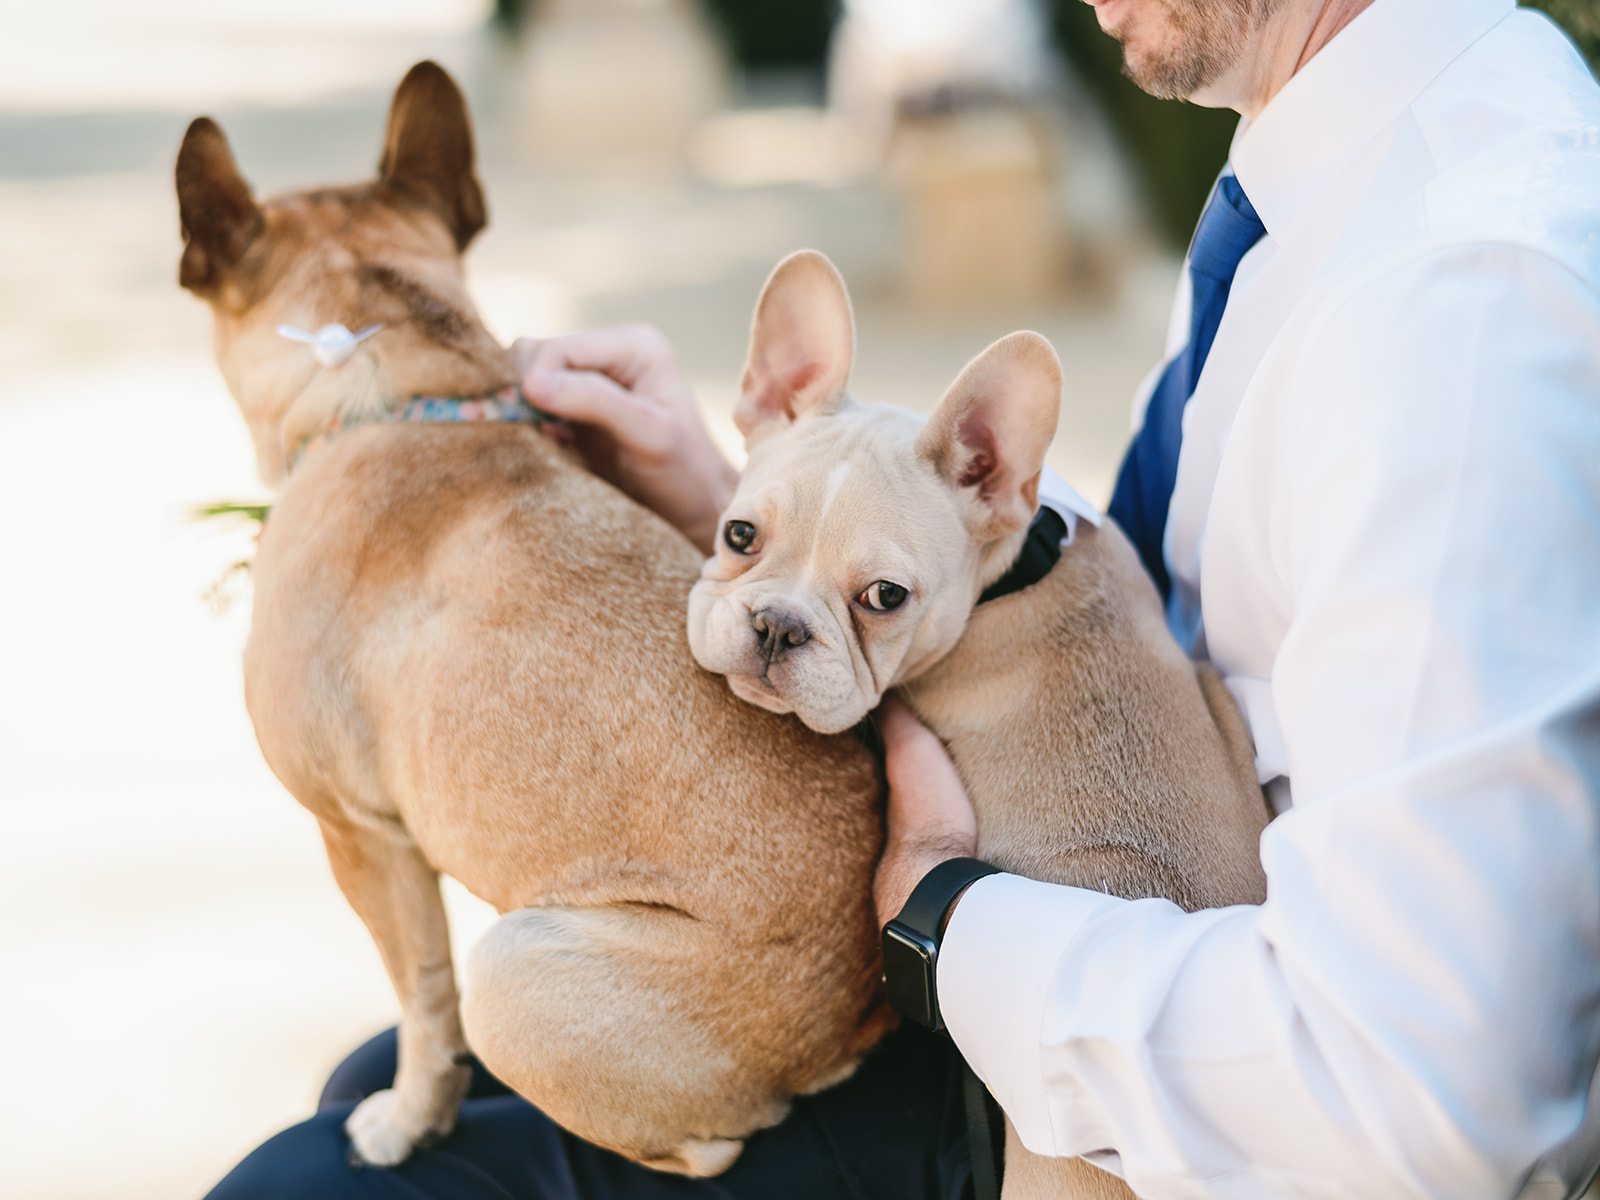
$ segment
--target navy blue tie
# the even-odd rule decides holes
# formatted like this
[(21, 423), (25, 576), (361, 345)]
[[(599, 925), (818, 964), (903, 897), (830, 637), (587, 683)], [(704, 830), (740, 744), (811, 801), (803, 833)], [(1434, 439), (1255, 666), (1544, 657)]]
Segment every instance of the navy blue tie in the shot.
[(1167, 366), (1151, 396), (1141, 428), (1130, 445), (1120, 469), (1108, 512), (1132, 541), (1165, 601), (1171, 591), (1163, 556), (1163, 543), (1181, 444), (1183, 409), (1193, 392), (1217, 331), (1239, 261), (1266, 231), (1236, 178), (1230, 173), (1220, 180), (1195, 232), (1189, 255), (1193, 298), (1189, 342)]

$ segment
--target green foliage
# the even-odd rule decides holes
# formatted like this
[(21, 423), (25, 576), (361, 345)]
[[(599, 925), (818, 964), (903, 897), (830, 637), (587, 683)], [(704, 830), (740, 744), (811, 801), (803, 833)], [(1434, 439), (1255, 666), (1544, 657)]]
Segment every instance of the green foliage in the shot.
[(1186, 245), (1226, 157), (1238, 117), (1233, 111), (1208, 109), (1148, 96), (1123, 75), (1121, 45), (1100, 30), (1093, 9), (1079, 0), (1051, 0), (1051, 15), (1057, 42), (1082, 81), (1103, 107), (1132, 158), (1158, 229), (1175, 246)]
[[(254, 527), (254, 536), (259, 538), (272, 506), (268, 502), (216, 501), (193, 506), (188, 516), (195, 521), (222, 520)], [(248, 557), (230, 563), (204, 591), (203, 598), (213, 613), (219, 615), (225, 613), (248, 589), (252, 559)]]
[(531, 6), (524, 4), (523, 0), (493, 0), (492, 17), (494, 24), (507, 31), (515, 30), (520, 22), (524, 9)]
[(194, 506), (190, 511), (190, 518), (196, 521), (228, 517), (236, 518), (247, 524), (252, 524), (259, 527), (264, 525), (271, 508), (271, 503), (258, 502), (216, 501)]
[(1521, 0), (1525, 6), (1543, 11), (1567, 32), (1593, 69), (1600, 69), (1600, 0)]
[[(830, 33), (839, 11), (839, 0), (698, 0), (711, 20), (721, 29), (736, 60), (745, 68), (821, 68), (825, 60)], [(538, 0), (492, 0), (492, 20), (502, 30), (514, 31), (538, 5)]]
[(838, 12), (838, 0), (702, 0), (711, 18), (724, 31), (735, 58), (743, 67), (820, 67), (825, 59), (830, 33)]

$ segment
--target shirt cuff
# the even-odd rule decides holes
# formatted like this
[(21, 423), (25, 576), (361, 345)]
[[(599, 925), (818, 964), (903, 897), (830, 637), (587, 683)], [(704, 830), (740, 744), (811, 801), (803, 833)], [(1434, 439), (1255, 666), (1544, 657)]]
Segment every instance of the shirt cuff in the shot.
[(1029, 880), (1017, 875), (995, 874), (976, 881), (963, 894), (942, 937), (935, 971), (940, 1012), (957, 1047), (1009, 1116), (1026, 1148), (1039, 1154), (1058, 1155), (1043, 1076), (1041, 1032), (1049, 988), (1066, 948), (1085, 921), (1123, 902), (1097, 892)]

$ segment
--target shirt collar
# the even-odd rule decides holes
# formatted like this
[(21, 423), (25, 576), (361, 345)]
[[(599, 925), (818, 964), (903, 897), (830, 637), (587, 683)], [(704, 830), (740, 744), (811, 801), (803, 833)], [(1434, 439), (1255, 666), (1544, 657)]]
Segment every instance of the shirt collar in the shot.
[(1253, 122), (1242, 120), (1234, 138), (1229, 161), (1270, 235), (1278, 240), (1356, 151), (1398, 117), (1454, 58), (1515, 10), (1515, 0), (1375, 0), (1292, 77)]

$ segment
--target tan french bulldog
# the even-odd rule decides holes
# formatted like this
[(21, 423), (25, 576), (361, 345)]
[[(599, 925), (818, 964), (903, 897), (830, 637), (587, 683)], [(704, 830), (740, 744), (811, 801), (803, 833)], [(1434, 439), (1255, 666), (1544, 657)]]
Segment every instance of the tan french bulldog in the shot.
[[(376, 181), (255, 200), (216, 124), (202, 117), (189, 126), (175, 169), (185, 243), (179, 280), (211, 305), (219, 365), (249, 426), (263, 479), (283, 485), (255, 559), (253, 618), (244, 664), (246, 699), (264, 755), (282, 782), (318, 819), (338, 883), (373, 935), (401, 1003), (399, 1071), (394, 1086), (362, 1102), (345, 1126), (361, 1159), (386, 1166), (452, 1129), (469, 1073), (460, 1060), (469, 1046), (497, 1076), (578, 1135), (658, 1168), (704, 1176), (726, 1169), (752, 1132), (780, 1121), (792, 1097), (842, 1079), (892, 1021), (881, 994), (870, 880), (881, 843), (880, 779), (870, 756), (851, 738), (827, 738), (739, 702), (691, 660), (681, 614), (701, 557), (680, 533), (584, 469), (571, 449), (523, 423), (390, 423), (412, 396), (485, 397), (516, 383), (515, 363), (480, 324), (463, 284), (460, 254), (486, 221), (464, 100), (443, 70), (423, 62), (397, 88)], [(503, 914), (469, 956), (460, 1006), (437, 873), (449, 873)]]
[[(802, 251), (777, 267), (758, 304), (736, 421), (747, 440), (749, 462), (723, 521), (719, 544), (690, 596), (689, 639), (697, 660), (727, 677), (731, 692), (763, 709), (795, 713), (816, 731), (847, 729), (895, 686), (948, 746), (977, 810), (980, 858), (1025, 876), (1132, 897), (1165, 896), (1190, 909), (1262, 901), (1265, 887), (1256, 846), (1269, 815), (1257, 784), (1249, 732), (1216, 672), (1188, 660), (1166, 631), (1159, 598), (1130, 545), (1114, 524), (1079, 520), (1054, 569), (1029, 587), (979, 605), (981, 593), (1011, 568), (1036, 510), (1043, 460), (1058, 421), (1060, 364), (1045, 338), (1020, 332), (996, 342), (965, 367), (929, 420), (892, 407), (860, 405), (845, 393), (853, 354), (853, 321), (845, 285), (825, 257)], [(1081, 1160), (1042, 1160), (1024, 1152), (1008, 1125), (1005, 1196), (1130, 1196), (1121, 1181)]]

